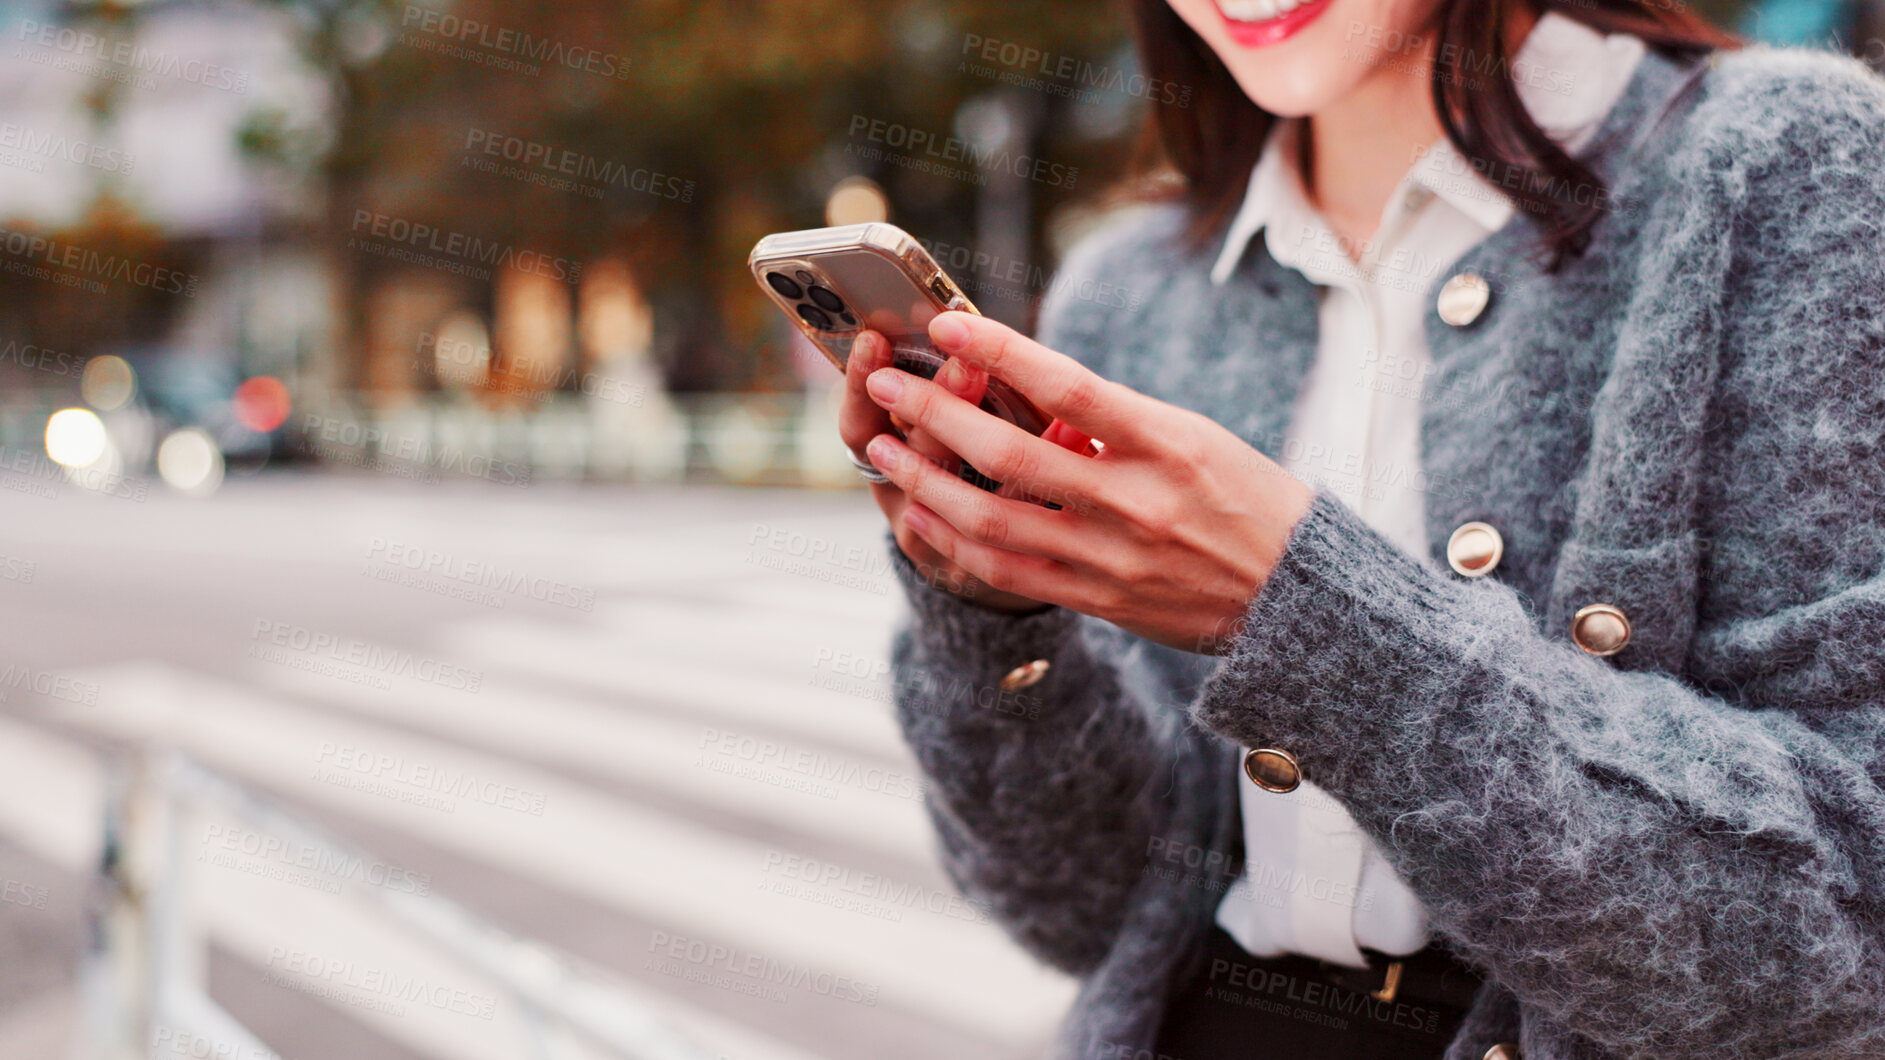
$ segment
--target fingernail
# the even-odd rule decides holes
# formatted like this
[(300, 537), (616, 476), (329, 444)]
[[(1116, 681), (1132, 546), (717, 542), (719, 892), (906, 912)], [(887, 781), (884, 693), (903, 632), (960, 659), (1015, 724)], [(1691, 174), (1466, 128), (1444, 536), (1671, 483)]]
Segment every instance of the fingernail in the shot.
[(941, 348), (952, 351), (965, 347), (969, 340), (969, 328), (956, 314), (948, 313), (937, 317), (931, 322), (929, 330), (931, 339)]
[(885, 402), (895, 401), (902, 392), (905, 385), (901, 371), (893, 368), (885, 368), (873, 372), (867, 379), (867, 390), (873, 397)]
[(904, 521), (911, 529), (916, 531), (920, 534), (926, 532), (929, 526), (927, 519), (918, 508), (913, 506), (905, 509)]
[(866, 457), (879, 470), (886, 473), (894, 470), (897, 458), (894, 447), (887, 436), (879, 435), (871, 440), (867, 445)]

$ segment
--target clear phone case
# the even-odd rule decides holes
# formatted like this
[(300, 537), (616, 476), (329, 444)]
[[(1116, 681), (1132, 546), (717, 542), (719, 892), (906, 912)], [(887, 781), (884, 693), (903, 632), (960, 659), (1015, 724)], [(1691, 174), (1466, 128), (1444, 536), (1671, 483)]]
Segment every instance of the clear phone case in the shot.
[[(980, 313), (916, 240), (897, 227), (884, 222), (777, 233), (760, 240), (749, 257), (749, 267), (760, 288), (816, 347), (842, 372), (857, 334), (867, 328), (880, 331), (893, 346), (895, 367), (931, 379), (947, 360), (928, 341), (928, 324), (938, 313), (950, 310)], [(981, 408), (1036, 435), (1045, 430), (1050, 420), (1005, 382), (991, 378)], [(991, 490), (999, 485), (964, 465), (963, 477)]]

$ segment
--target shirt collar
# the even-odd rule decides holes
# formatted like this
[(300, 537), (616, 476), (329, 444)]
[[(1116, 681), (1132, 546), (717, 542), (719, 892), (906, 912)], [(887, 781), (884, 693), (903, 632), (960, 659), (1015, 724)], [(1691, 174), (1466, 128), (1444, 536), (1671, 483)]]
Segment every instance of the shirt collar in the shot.
[[(1647, 48), (1639, 38), (1626, 34), (1606, 35), (1555, 12), (1547, 12), (1538, 20), (1508, 68), (1520, 100), (1535, 123), (1570, 153), (1577, 154), (1589, 141), (1625, 90)], [(1297, 211), (1312, 211), (1293, 156), (1299, 118), (1276, 121), (1252, 172), (1243, 203), (1233, 219), (1211, 274), (1215, 284), (1227, 282), (1256, 233)], [(1515, 209), (1496, 184), (1478, 173), (1444, 137), (1421, 154), (1405, 178), (1432, 193), (1490, 233), (1503, 227)]]

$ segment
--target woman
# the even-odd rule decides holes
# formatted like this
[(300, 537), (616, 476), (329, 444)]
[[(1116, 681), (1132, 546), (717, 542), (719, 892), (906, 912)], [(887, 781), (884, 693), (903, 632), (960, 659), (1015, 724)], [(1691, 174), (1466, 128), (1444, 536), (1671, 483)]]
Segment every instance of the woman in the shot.
[[(1061, 1051), (1075, 1057), (1832, 1057), (1885, 1056), (1885, 236), (1885, 90), (1852, 61), (1785, 51), (1743, 50), (1675, 7), (1604, 0), (1540, 9), (1502, 0), (1138, 0), (1137, 21), (1148, 74), (1195, 88), (1194, 104), (1157, 115), (1183, 197), (1121, 216), (1070, 254), (1035, 343), (989, 320), (946, 313), (930, 335), (955, 360), (933, 383), (893, 370), (880, 339), (853, 356), (841, 434), (889, 480), (876, 488), (914, 615), (896, 640), (901, 722), (926, 772), (947, 869), (1031, 951), (1082, 980)], [(1033, 439), (974, 408), (985, 372), (1007, 379), (1059, 421)], [(998, 497), (957, 479), (953, 453), (1006, 484)], [(1081, 301), (1090, 280), (1132, 292), (1134, 309)]]

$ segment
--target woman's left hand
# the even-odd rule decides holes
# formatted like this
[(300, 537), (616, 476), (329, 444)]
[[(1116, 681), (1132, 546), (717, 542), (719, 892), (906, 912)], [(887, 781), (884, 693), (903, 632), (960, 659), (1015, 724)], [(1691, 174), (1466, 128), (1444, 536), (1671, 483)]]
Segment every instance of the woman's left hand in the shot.
[[(1097, 456), (1074, 452), (984, 412), (929, 381), (893, 368), (878, 369), (866, 381), (871, 398), (887, 411), (924, 430), (1004, 487), (998, 496), (958, 479), (887, 433), (869, 441), (868, 458), (912, 499), (904, 521), (939, 552), (995, 589), (1076, 609), (1160, 643), (1192, 652), (1220, 654), (1238, 631), (1245, 611), (1284, 552), (1291, 530), (1311, 506), (1313, 490), (1212, 420), (1103, 379), (1076, 362), (988, 318), (951, 311), (935, 318), (929, 334), (939, 351), (986, 369), (1066, 425), (1104, 444)], [(1032, 501), (1058, 503), (1055, 511)]]

